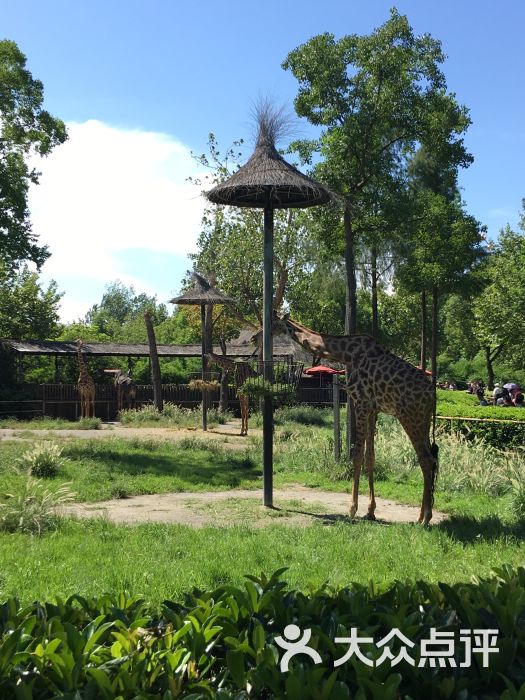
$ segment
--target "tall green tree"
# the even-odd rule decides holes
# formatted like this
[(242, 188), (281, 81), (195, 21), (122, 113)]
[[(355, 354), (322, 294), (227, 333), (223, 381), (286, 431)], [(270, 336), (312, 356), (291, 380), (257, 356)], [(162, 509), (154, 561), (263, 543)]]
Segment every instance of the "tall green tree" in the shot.
[(344, 247), (347, 281), (347, 307), (346, 332), (356, 332), (356, 324), (355, 223), (369, 212), (372, 202), (379, 212), (385, 208), (380, 194), (391, 189), (384, 183), (404, 177), (408, 156), (422, 142), (433, 152), (439, 153), (442, 160), (467, 165), (471, 159), (465, 150), (461, 136), (469, 124), (467, 109), (458, 105), (453, 95), (447, 94), (445, 79), (439, 67), (444, 58), (440, 43), (428, 35), (416, 37), (406, 18), (393, 9), (389, 20), (368, 36), (348, 35), (339, 40), (327, 33), (316, 36), (290, 53), (282, 65), (298, 79), (299, 88), (295, 103), (297, 113), (322, 129), (318, 140), (304, 140), (294, 144), (304, 162), (311, 162), (315, 153), (322, 157), (314, 169), (316, 176), (338, 194), (342, 202)]
[(432, 342), (431, 355), (433, 380), (437, 380), (437, 362), (439, 329), (438, 322), (439, 300), (443, 294), (466, 286), (465, 279), (484, 256), (484, 229), (477, 220), (466, 212), (460, 198), (457, 183), (457, 166), (442, 160), (437, 156), (433, 156), (423, 147), (415, 156), (409, 166), (410, 182), (416, 216), (405, 229), (405, 235), (398, 247), (400, 258), (396, 273), (398, 278), (411, 292), (420, 292), (422, 304), (421, 323), (421, 363), (424, 368), (426, 364), (426, 300), (429, 295), (432, 300)]
[[(312, 163), (315, 154), (322, 159), (314, 166), (314, 175), (340, 197), (347, 293), (345, 331), (351, 334), (357, 331), (356, 223), (372, 210), (382, 213), (386, 210), (383, 193), (391, 191), (406, 175), (408, 157), (422, 143), (443, 160), (467, 166), (471, 159), (465, 150), (461, 136), (469, 124), (468, 112), (446, 90), (446, 82), (440, 67), (444, 60), (440, 42), (427, 35), (415, 36), (407, 18), (392, 9), (388, 20), (368, 36), (348, 35), (338, 40), (328, 33), (316, 36), (290, 53), (282, 66), (291, 71), (300, 84), (294, 106), (297, 113), (322, 130), (318, 139), (299, 141), (294, 145), (304, 163)], [(347, 448), (350, 456), (354, 432), (352, 404), (348, 398)], [(393, 209), (397, 219), (402, 220), (407, 212)]]
[(0, 261), (10, 269), (16, 268), (23, 260), (30, 260), (40, 267), (50, 254), (47, 248), (38, 245), (36, 234), (32, 231), (27, 201), (30, 184), (38, 184), (38, 171), (29, 163), (32, 155), (46, 156), (56, 146), (66, 140), (67, 136), (65, 124), (43, 109), (43, 84), (33, 77), (26, 67), (26, 58), (13, 41), (1, 40), (0, 45)]
[(489, 385), (493, 385), (494, 379), (493, 364), (498, 357), (505, 358), (516, 367), (523, 367), (525, 363), (525, 242), (525, 199), (518, 232), (514, 231), (508, 226), (501, 231), (497, 242), (484, 269), (487, 285), (474, 304), (477, 334), (484, 351)]
[(88, 310), (85, 320), (86, 324), (93, 327), (97, 333), (125, 342), (146, 342), (147, 337), (143, 316), (146, 310), (150, 311), (154, 325), (158, 325), (168, 318), (168, 308), (163, 304), (158, 304), (155, 296), (149, 296), (144, 293), (137, 294), (133, 286), (126, 286), (119, 279), (108, 284), (100, 302), (94, 305)]
[(46, 289), (42, 286), (36, 272), (32, 271), (25, 265), (16, 271), (11, 270), (0, 264), (0, 338), (18, 339), (53, 339), (57, 337), (61, 329), (59, 321), (59, 306), (63, 293), (59, 292), (55, 281), (51, 281)]

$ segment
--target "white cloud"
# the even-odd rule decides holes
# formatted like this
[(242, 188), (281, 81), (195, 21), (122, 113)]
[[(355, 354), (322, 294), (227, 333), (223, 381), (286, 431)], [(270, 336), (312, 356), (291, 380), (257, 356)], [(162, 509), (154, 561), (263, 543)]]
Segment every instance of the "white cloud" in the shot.
[[(137, 290), (156, 293), (136, 272), (132, 275), (126, 273), (126, 264), (118, 258), (125, 250), (127, 264), (135, 251), (138, 257), (144, 250), (183, 257), (194, 250), (204, 203), (199, 188), (187, 182), (188, 175), (198, 176), (198, 168), (186, 146), (165, 134), (117, 128), (95, 120), (84, 122), (68, 124), (69, 140), (35, 165), (41, 173), (40, 185), (30, 188), (29, 203), (34, 232), (38, 234), (40, 243), (48, 245), (52, 255), (44, 267), (44, 278), (55, 278), (66, 295), (63, 304), (63, 316), (70, 318), (69, 310), (89, 307), (100, 298), (98, 292), (103, 284), (118, 278), (126, 284), (133, 284)], [(82, 284), (82, 293), (69, 299), (67, 278), (75, 277), (75, 288)]]

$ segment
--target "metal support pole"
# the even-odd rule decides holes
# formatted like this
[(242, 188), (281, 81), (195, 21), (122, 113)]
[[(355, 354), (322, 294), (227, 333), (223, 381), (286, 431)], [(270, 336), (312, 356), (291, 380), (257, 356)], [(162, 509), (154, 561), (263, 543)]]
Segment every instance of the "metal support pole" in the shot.
[[(205, 304), (201, 304), (201, 343), (202, 365), (202, 372), (201, 376), (203, 382), (206, 381), (206, 376), (207, 362), (205, 358), (205, 355), (207, 351), (206, 346), (206, 308)], [(202, 430), (207, 432), (207, 391), (203, 389), (202, 394)]]
[[(272, 326), (273, 312), (273, 209), (270, 202), (268, 197), (264, 212), (264, 277), (263, 300), (263, 352), (264, 378), (265, 382), (271, 382), (272, 377), (273, 341)], [(265, 395), (263, 410), (263, 504), (268, 507), (273, 507), (273, 398)]]
[(333, 376), (333, 401), (334, 423), (334, 457), (335, 461), (339, 461), (341, 456), (341, 441), (340, 418), (340, 388), (339, 375), (335, 374)]

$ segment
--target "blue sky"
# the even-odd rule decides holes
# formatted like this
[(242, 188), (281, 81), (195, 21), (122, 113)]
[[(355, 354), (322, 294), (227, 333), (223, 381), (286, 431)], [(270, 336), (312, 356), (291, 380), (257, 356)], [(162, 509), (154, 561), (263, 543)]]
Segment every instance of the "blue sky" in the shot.
[[(235, 1), (194, 3), (163, 0), (92, 0), (86, 2), (26, 0), (22, 3), (2, 3), (2, 37), (13, 39), (27, 56), (29, 70), (44, 83), (47, 109), (71, 124), (69, 143), (57, 150), (41, 165), (42, 179), (30, 200), (35, 229), (54, 254), (44, 268), (44, 278), (54, 277), (65, 294), (63, 318), (76, 318), (101, 297), (105, 285), (116, 277), (165, 301), (178, 291), (182, 274), (189, 265), (186, 254), (194, 249), (202, 203), (197, 192), (186, 183), (186, 176), (199, 174), (189, 152), (204, 152), (208, 133), (213, 130), (222, 145), (251, 134), (250, 109), (259, 96), (269, 96), (291, 108), (296, 89), (295, 79), (279, 67), (289, 51), (314, 35), (328, 30), (338, 37), (350, 33), (368, 33), (387, 19), (392, 2), (325, 1), (324, 5), (309, 0), (253, 3)], [(395, 6), (407, 16), (416, 33), (428, 32), (441, 41), (448, 57), (444, 67), (449, 89), (469, 108), (473, 123), (465, 140), (476, 162), (459, 177), (468, 210), (487, 226), (493, 238), (504, 224), (516, 225), (525, 191), (524, 51), (525, 4), (520, 0), (495, 2), (467, 0), (432, 2), (401, 0)], [(299, 133), (307, 130), (298, 122)]]

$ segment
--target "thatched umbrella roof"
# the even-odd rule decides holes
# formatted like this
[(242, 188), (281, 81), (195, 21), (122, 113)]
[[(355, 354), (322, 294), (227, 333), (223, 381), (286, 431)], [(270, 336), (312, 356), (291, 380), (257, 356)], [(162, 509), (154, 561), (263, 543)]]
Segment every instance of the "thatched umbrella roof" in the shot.
[(195, 305), (234, 304), (236, 300), (226, 296), (213, 287), (210, 282), (197, 272), (193, 272), (192, 275), (195, 282), (194, 287), (181, 295), (170, 300), (170, 303), (178, 304)]
[(285, 161), (276, 149), (275, 143), (282, 126), (282, 115), (264, 107), (258, 114), (259, 133), (254, 152), (247, 162), (227, 180), (213, 188), (205, 195), (212, 203), (244, 207), (261, 208), (270, 204), (272, 208), (301, 208), (328, 203), (331, 198), (330, 192), (319, 183), (303, 174), (297, 169)]

